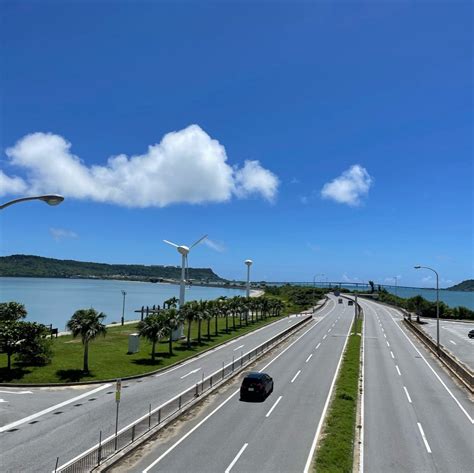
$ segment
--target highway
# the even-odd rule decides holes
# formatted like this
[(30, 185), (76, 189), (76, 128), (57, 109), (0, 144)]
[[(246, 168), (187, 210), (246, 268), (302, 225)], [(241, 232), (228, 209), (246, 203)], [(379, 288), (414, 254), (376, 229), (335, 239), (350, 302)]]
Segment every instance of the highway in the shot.
[(322, 425), (323, 415), (329, 403), (331, 390), (355, 312), (345, 304), (336, 304), (335, 309), (319, 321), (315, 320), (300, 332), (256, 363), (252, 369), (267, 372), (274, 380), (274, 392), (263, 402), (244, 402), (239, 400), (239, 386), (244, 373), (219, 392), (205, 407), (187, 416), (188, 420), (170, 429), (170, 434), (164, 432), (158, 441), (150, 442), (140, 450), (139, 454), (130, 456), (111, 471), (180, 473), (190, 471), (197, 473), (206, 472), (247, 473), (251, 471), (274, 473), (302, 472), (311, 465), (315, 444)]
[(362, 401), (363, 413), (362, 471), (368, 473), (391, 472), (450, 472), (461, 473), (473, 471), (473, 450), (474, 440), (473, 417), (473, 404), (466, 391), (458, 387), (416, 339), (402, 328), (400, 312), (371, 301), (360, 300), (365, 314), (364, 354), (364, 385)]
[[(0, 396), (5, 402), (0, 403), (0, 440), (2, 447), (0, 453), (1, 472), (25, 472), (52, 471), (59, 456), (59, 466), (80, 454), (97, 443), (102, 430), (102, 439), (114, 433), (115, 427), (115, 414), (114, 385), (108, 383), (74, 388), (38, 388), (14, 389), (0, 387)], [(122, 399), (120, 405), (119, 429), (129, 424), (144, 414), (148, 412), (150, 404), (154, 408), (195, 384), (199, 380), (220, 368), (223, 362), (227, 363), (264, 342), (302, 319), (295, 317), (285, 318), (249, 334), (243, 336), (189, 361), (153, 376), (122, 382)], [(330, 300), (316, 315), (322, 317), (334, 310), (335, 302)], [(31, 391), (31, 393), (18, 394), (21, 391)]]
[[(448, 321), (441, 319), (440, 322), (440, 344), (448, 350), (461, 361), (474, 370), (474, 339), (468, 339), (468, 332), (474, 328), (474, 323), (455, 321)], [(421, 320), (427, 323), (419, 325), (419, 327), (426, 331), (431, 338), (436, 341), (436, 319), (427, 319), (425, 318)]]

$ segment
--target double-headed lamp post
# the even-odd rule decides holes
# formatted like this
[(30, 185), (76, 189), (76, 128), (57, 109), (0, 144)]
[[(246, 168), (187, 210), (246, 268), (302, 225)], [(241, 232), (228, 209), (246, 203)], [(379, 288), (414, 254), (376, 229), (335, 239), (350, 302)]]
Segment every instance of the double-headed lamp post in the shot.
[(124, 325), (124, 321), (125, 303), (125, 298), (127, 294), (127, 292), (123, 290), (121, 291), (123, 298), (123, 303), (122, 312), (121, 323), (122, 327)]
[(15, 199), (0, 205), (0, 211), (7, 207), (17, 203), (34, 200), (40, 200), (47, 203), (49, 205), (54, 206), (60, 204), (64, 200), (63, 196), (55, 194), (49, 194), (45, 195), (41, 195), (37, 196), (26, 197)]
[(433, 271), (436, 275), (436, 307), (437, 329), (437, 350), (439, 353), (439, 344), (440, 346), (439, 337), (440, 334), (439, 329), (439, 276), (436, 270), (432, 269), (433, 268), (418, 265), (413, 268), (418, 269), (427, 269)]
[(247, 264), (247, 277), (246, 290), (246, 294), (247, 298), (250, 297), (250, 268), (253, 263), (253, 261), (249, 259), (248, 259), (244, 262), (246, 266)]

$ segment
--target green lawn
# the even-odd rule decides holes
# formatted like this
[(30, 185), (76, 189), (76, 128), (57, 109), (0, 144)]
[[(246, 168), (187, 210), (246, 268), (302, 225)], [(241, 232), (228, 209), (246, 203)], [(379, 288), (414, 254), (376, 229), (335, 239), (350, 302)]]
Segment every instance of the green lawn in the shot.
[[(239, 336), (279, 319), (271, 318), (232, 330), (232, 320), (229, 316), (229, 333), (225, 334), (225, 318), (219, 319), (219, 335), (207, 341), (207, 322), (202, 323), (202, 342), (199, 346), (196, 341), (198, 328), (196, 323), (192, 323), (192, 336), (193, 342), (190, 349), (186, 348), (186, 343), (181, 341), (173, 343), (174, 356), (170, 357), (168, 353), (168, 339), (161, 341), (157, 346), (157, 354), (155, 362), (151, 362), (151, 344), (144, 339), (140, 338), (140, 352), (133, 354), (127, 355), (128, 345), (128, 334), (136, 332), (136, 324), (109, 327), (106, 336), (99, 338), (89, 343), (89, 364), (90, 372), (87, 376), (82, 373), (83, 347), (80, 338), (74, 339), (70, 336), (63, 336), (53, 340), (54, 357), (49, 365), (41, 367), (24, 367), (14, 364), (10, 372), (6, 369), (7, 363), (6, 354), (0, 354), (0, 382), (29, 383), (59, 383), (81, 381), (93, 381), (123, 377), (147, 373), (180, 361), (218, 344)], [(211, 320), (211, 335), (214, 328), (214, 320)], [(187, 331), (185, 326), (185, 336)]]
[(353, 451), (358, 393), (358, 384), (360, 361), (361, 334), (362, 320), (357, 321), (356, 334), (351, 334), (349, 338), (335, 389), (335, 394), (330, 406), (324, 429), (321, 436), (322, 440), (317, 451), (314, 467), (314, 471), (320, 473), (352, 473), (353, 463)]

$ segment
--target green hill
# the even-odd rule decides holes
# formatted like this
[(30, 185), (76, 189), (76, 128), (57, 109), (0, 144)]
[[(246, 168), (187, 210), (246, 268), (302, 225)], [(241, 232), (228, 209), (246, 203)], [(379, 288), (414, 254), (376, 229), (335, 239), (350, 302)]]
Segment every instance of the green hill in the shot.
[[(0, 257), (0, 276), (9, 277), (39, 277), (62, 278), (90, 278), (113, 279), (151, 280), (155, 282), (161, 279), (181, 279), (181, 267), (153, 265), (154, 266), (119, 264), (109, 264), (68, 260), (62, 260), (29, 255), (12, 255), (10, 256)], [(226, 281), (213, 272), (211, 268), (189, 268), (189, 279), (209, 282)]]
[(451, 287), (447, 288), (447, 290), (458, 291), (474, 291), (474, 279), (470, 279), (462, 282)]

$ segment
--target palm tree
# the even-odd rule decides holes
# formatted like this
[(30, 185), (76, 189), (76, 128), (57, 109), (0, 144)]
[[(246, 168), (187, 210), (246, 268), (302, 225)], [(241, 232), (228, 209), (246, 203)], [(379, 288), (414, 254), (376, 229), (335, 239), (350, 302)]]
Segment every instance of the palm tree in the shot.
[(173, 336), (173, 332), (182, 322), (180, 312), (174, 308), (169, 309), (165, 310), (160, 313), (164, 320), (164, 331), (169, 337), (169, 355), (173, 357), (173, 350), (172, 346)]
[(146, 338), (152, 343), (152, 347), (151, 358), (154, 363), (155, 360), (155, 354), (156, 344), (159, 340), (159, 339), (165, 335), (166, 331), (165, 317), (160, 313), (155, 313), (147, 316), (144, 320), (139, 322), (137, 326), (140, 336)]
[(179, 301), (180, 300), (175, 297), (173, 297), (169, 299), (164, 301), (163, 304), (163, 308), (171, 309), (172, 308), (176, 308)]
[(188, 349), (191, 348), (191, 327), (192, 323), (196, 318), (197, 308), (195, 300), (184, 304), (181, 310), (183, 314), (183, 318), (187, 321), (188, 324), (187, 344)]
[(74, 339), (80, 334), (84, 347), (83, 370), (85, 373), (89, 373), (88, 358), (88, 354), (89, 342), (94, 339), (99, 335), (105, 336), (107, 331), (106, 327), (102, 322), (106, 316), (103, 312), (98, 313), (95, 309), (91, 308), (89, 309), (81, 309), (76, 311), (67, 323), (67, 329), (71, 331)]

